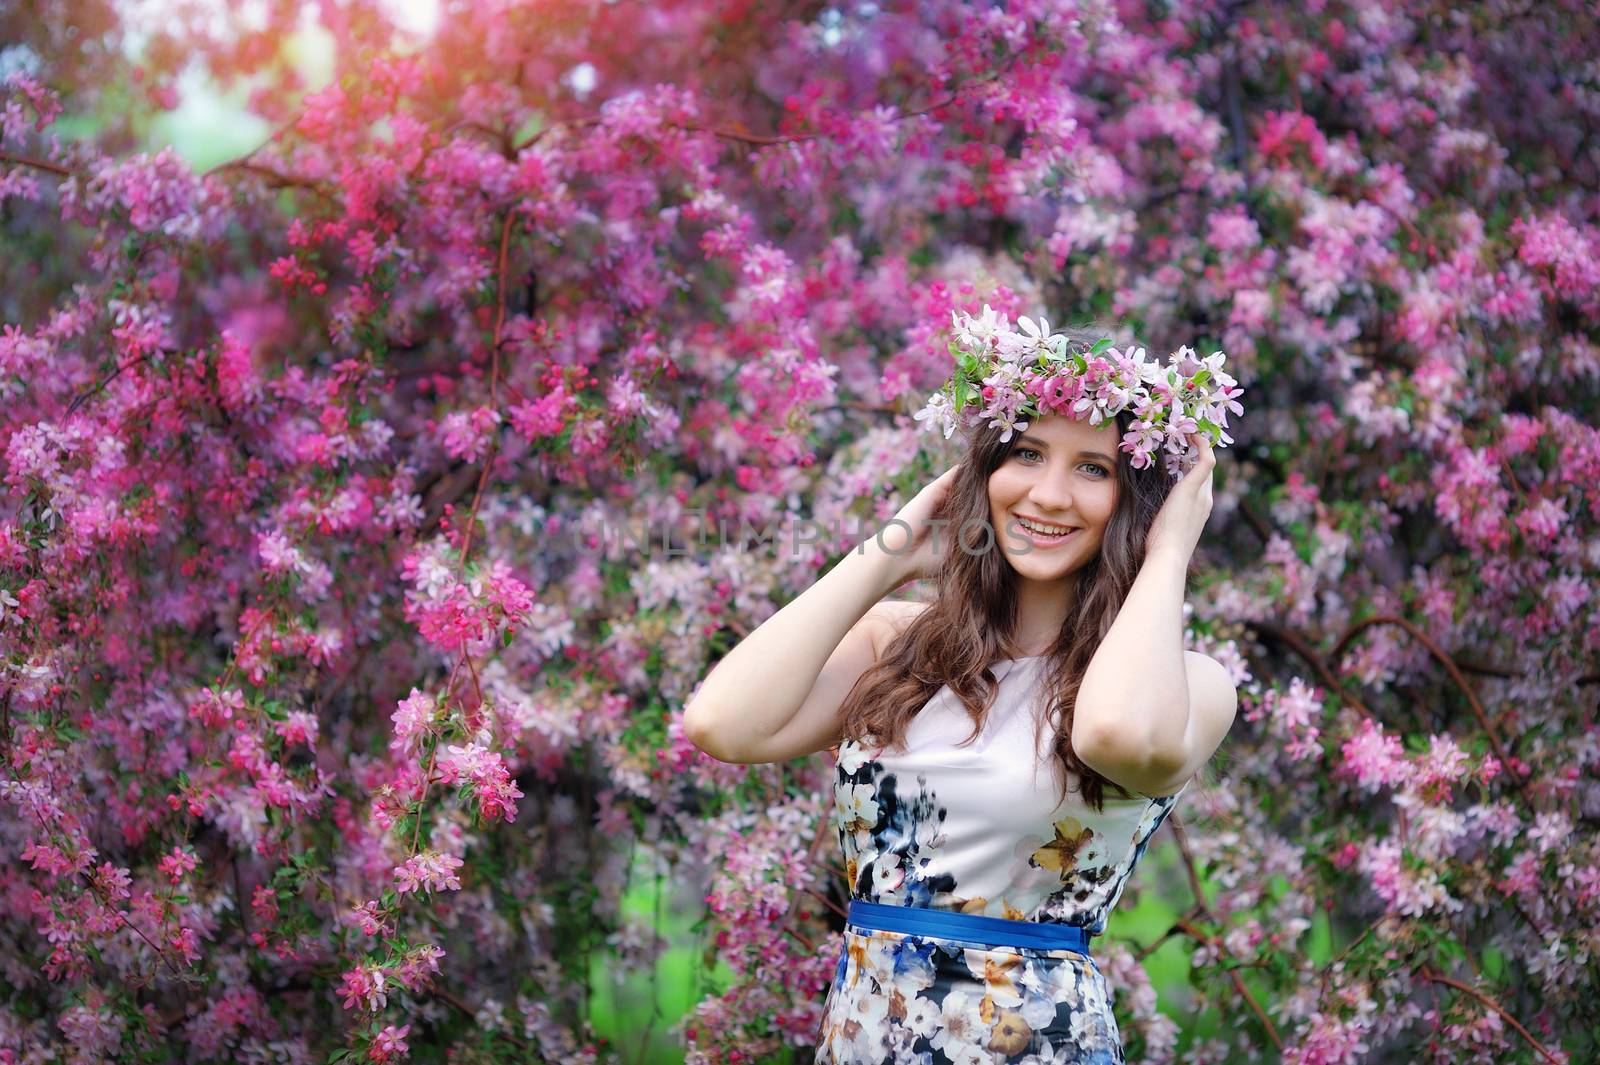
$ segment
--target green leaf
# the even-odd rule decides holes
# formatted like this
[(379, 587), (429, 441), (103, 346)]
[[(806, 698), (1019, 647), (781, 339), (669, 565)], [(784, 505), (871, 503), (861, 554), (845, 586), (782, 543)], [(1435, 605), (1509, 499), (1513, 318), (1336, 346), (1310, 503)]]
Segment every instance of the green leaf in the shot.
[(1089, 353), (1091, 356), (1100, 354), (1112, 345), (1112, 338), (1108, 337), (1103, 337), (1092, 346)]

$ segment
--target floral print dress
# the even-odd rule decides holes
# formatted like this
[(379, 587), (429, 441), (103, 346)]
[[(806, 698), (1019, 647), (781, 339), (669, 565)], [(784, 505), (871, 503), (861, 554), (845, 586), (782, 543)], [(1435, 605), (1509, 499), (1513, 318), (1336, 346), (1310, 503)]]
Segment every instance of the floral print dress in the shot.
[[(854, 898), (882, 904), (943, 909), (1010, 919), (1076, 925), (1098, 935), (1153, 835), (1188, 785), (1169, 797), (1126, 796), (1109, 786), (1099, 813), (1072, 791), (1059, 803), (1049, 727), (1035, 729), (1043, 656), (995, 663), (998, 690), (980, 735), (965, 747), (956, 746), (972, 732), (972, 720), (948, 687), (941, 688), (910, 724), (902, 750), (875, 750), (847, 741), (838, 749), (834, 817)], [(816, 1063), (913, 1063), (921, 1065), (1015, 1062), (1030, 1065), (1125, 1062), (1105, 980), (1091, 955), (849, 927), (824, 1007)]]

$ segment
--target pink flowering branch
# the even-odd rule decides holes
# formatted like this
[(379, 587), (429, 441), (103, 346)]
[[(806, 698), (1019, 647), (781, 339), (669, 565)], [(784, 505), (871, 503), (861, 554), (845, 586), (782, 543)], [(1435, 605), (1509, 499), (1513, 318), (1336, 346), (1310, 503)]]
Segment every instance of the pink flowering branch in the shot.
[[(1194, 901), (1190, 912), (1205, 920), (1215, 921), (1205, 898), (1196, 864), (1182, 819), (1178, 814), (1174, 813), (1168, 819), (1188, 876)], [(1227, 970), (1235, 990), (1257, 1016), (1275, 1047), (1281, 1052), (1284, 1044), (1273, 1023), (1243, 981), (1235, 966)], [(1173, 927), (1215, 949), (1219, 955), (1230, 954), (1221, 936), (1213, 938), (1186, 919), (1180, 918)]]
[[(90, 892), (107, 912), (114, 914), (120, 926), (128, 928), (143, 940), (160, 961), (165, 964), (175, 978), (191, 984), (196, 978), (182, 969), (168, 956), (165, 949), (136, 924), (128, 919), (126, 912), (113, 901), (93, 876), (81, 869), (74, 869), (74, 875), (84, 889)], [(39, 818), (40, 826), (57, 847), (67, 850), (71, 849), (71, 842), (58, 835), (53, 827)]]
[(64, 166), (42, 159), (6, 151), (0, 150), (0, 162), (8, 162), (26, 166), (53, 174), (64, 178), (74, 176), (74, 171)]
[[(500, 370), (500, 339), (505, 320), (507, 263), (513, 212), (507, 211), (501, 225), (497, 261), (496, 308), (492, 341), (491, 404), (497, 407)], [(483, 461), (458, 556), (462, 565), (466, 563), (477, 522), (477, 511), (498, 450), (498, 433), (491, 440), (488, 454)], [(429, 751), (423, 775), (423, 791), (417, 802), (417, 812), (410, 848), (414, 854), (420, 850), (423, 816), (428, 792), (434, 782), (438, 750), (438, 740)], [(479, 705), (483, 704), (483, 695), (475, 667), (471, 661), (470, 652), (464, 647), (452, 670), (444, 689), (446, 701), (453, 697), (457, 678), (464, 663), (467, 667)]]
[(88, 400), (103, 390), (125, 371), (147, 362), (154, 354), (172, 355), (177, 353), (163, 350), (159, 352), (145, 352), (126, 362), (119, 362), (115, 370), (85, 391), (76, 396), (66, 409), (65, 415), (69, 416)]
[(1397, 615), (1380, 614), (1365, 618), (1352, 624), (1337, 642), (1329, 658), (1337, 661), (1356, 636), (1369, 627), (1387, 624), (1400, 627), (1421, 643), (1444, 668), (1451, 679), (1465, 695), (1470, 709), (1491, 744), (1494, 754), (1517, 788), (1527, 798), (1526, 781), (1516, 769), (1513, 760), (1508, 757), (1497, 731), (1453, 658), (1434, 640), (1413, 623)]
[(1250, 619), (1243, 622), (1246, 626), (1292, 650), (1315, 671), (1325, 687), (1335, 692), (1364, 718), (1372, 718), (1373, 714), (1355, 693), (1345, 690), (1343, 683), (1331, 666), (1302, 635), (1284, 626), (1255, 619)]
[(1555, 1055), (1530, 1033), (1528, 1029), (1492, 998), (1477, 989), (1446, 976), (1424, 963), (1418, 969), (1418, 974), (1425, 979), (1451, 987), (1471, 996), (1496, 1013), (1517, 1032), (1524, 1040), (1553, 1065), (1559, 1065), (1566, 1060)]
[(245, 160), (236, 160), (221, 164), (214, 168), (212, 173), (223, 173), (232, 170), (253, 174), (263, 179), (268, 186), (274, 188), (300, 188), (328, 195), (329, 190), (324, 183), (315, 180), (284, 173), (264, 165)]
[[(757, 147), (804, 142), (828, 136), (822, 131), (792, 134), (757, 134), (744, 129), (732, 129), (691, 122), (663, 122), (662, 127), (707, 134)], [(1012, 50), (991, 70), (968, 78), (942, 99), (919, 108), (897, 114), (895, 121), (902, 121), (941, 110), (962, 100), (962, 90), (965, 86), (997, 81), (1013, 67), (1022, 53)], [(557, 129), (577, 130), (603, 125), (605, 120), (600, 117), (587, 117), (555, 123), (536, 132), (514, 146), (517, 154), (536, 144), (545, 136)]]

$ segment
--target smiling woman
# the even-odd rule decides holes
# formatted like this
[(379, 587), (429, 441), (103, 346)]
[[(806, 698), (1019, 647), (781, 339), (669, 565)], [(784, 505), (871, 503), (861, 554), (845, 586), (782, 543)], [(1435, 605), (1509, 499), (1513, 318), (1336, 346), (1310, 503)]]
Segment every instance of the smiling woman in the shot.
[[(963, 459), (901, 509), (896, 519), (912, 530), (909, 549), (890, 556), (872, 539), (740, 644), (712, 674), (684, 719), (696, 743), (720, 757), (754, 761), (790, 757), (837, 744), (834, 817), (851, 896), (847, 926), (818, 1037), (817, 1062), (1123, 1061), (1107, 986), (1089, 950), (1154, 834), (1233, 721), (1232, 683), (1185, 684), (1199, 656), (1180, 647), (1186, 533), (1198, 534), (1199, 482), (1210, 478), (1210, 448), (1179, 485), (1155, 464), (1136, 465), (1122, 441), (1134, 431), (1134, 415), (1126, 410), (1096, 423), (1063, 415), (1001, 416), (972, 434)], [(769, 691), (791, 671), (773, 668), (813, 642), (825, 663), (789, 714), (750, 706), (748, 691)], [(1139, 679), (1162, 704), (1160, 717), (1104, 679), (1080, 706), (1084, 684), (1108, 671)], [(921, 575), (936, 579), (937, 593), (929, 603), (878, 603), (886, 591)], [(708, 709), (737, 686), (745, 692), (737, 716)], [(955, 528), (958, 548), (939, 551), (932, 529)], [(830, 636), (837, 610), (853, 623), (841, 641)], [(1101, 333), (1072, 330), (1069, 341), (1087, 346)]]
[[(1144, 566), (1151, 531), (1174, 489), (1173, 479), (1153, 464), (1137, 469), (1120, 443), (1133, 431), (1134, 415), (1126, 409), (1092, 426), (1087, 419), (1053, 415), (983, 427), (969, 437), (967, 451), (933, 519), (954, 529), (985, 528), (992, 531), (994, 550), (951, 549), (928, 570), (940, 583), (937, 597), (864, 677), (857, 691), (839, 707), (840, 735), (896, 743), (933, 691), (923, 661), (938, 661), (939, 671), (981, 729), (990, 687), (983, 674), (992, 661), (1039, 656), (1050, 664), (1043, 682), (1061, 770), (1081, 781), (1084, 801), (1097, 805), (1107, 784), (1135, 793), (1166, 773), (1125, 764), (1115, 775), (1095, 771), (1074, 742), (1078, 689)], [(1070, 328), (1061, 333), (1073, 343), (1087, 345), (1106, 331)], [(1181, 579), (1170, 607), (1181, 618)], [(1185, 659), (1174, 646), (1172, 669), (1182, 672)]]
[(1115, 451), (1119, 438), (1114, 420), (1092, 427), (1083, 421), (1053, 415), (1036, 421), (1012, 439), (1000, 465), (990, 475), (987, 486), (990, 524), (997, 530), (999, 547), (1018, 578), (1015, 638), (1025, 654), (1042, 653), (1052, 644), (1072, 601), (1077, 571), (1099, 552), (1118, 499), (1117, 462), (1106, 453)]
[[(1092, 666), (1151, 671), (1158, 686), (1170, 634), (1149, 631), (1146, 656), (1125, 657), (1121, 645), (1101, 639), (1144, 619), (1143, 609), (1178, 616), (1184, 570), (1165, 553), (1149, 560), (1152, 527), (1173, 525), (1170, 502), (1182, 510), (1206, 465), (1178, 486), (1153, 469), (1135, 470), (1118, 445), (1130, 424), (1123, 413), (1097, 425), (1060, 415), (1037, 418), (1014, 433), (979, 432), (934, 513), (960, 529), (979, 511), (998, 534), (998, 552), (952, 552), (938, 569), (939, 595), (915, 614), (841, 706), (835, 821), (852, 895), (849, 918), (818, 1041), (817, 1062), (1056, 1060), (1122, 1062), (1121, 1039), (1105, 982), (1090, 950), (1155, 833), (1232, 723), (1232, 686), (1196, 686), (1197, 704), (1167, 715), (1165, 737), (1186, 754), (1179, 763), (1155, 762), (1134, 741), (1145, 729), (1130, 715), (1106, 742), (1102, 730), (1082, 728), (1078, 696)], [(1203, 659), (1192, 652), (1177, 657), (1182, 672)]]

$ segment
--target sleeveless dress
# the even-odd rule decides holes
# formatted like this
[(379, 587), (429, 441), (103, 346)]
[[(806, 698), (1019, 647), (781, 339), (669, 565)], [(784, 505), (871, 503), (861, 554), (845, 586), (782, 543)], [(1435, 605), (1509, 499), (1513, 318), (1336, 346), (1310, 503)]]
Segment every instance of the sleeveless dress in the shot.
[[(1102, 813), (1085, 804), (1075, 789), (1060, 803), (1049, 725), (1035, 733), (1044, 656), (994, 663), (998, 689), (980, 735), (964, 748), (956, 746), (972, 732), (972, 719), (947, 685), (938, 691), (911, 722), (903, 748), (888, 752), (846, 741), (839, 746), (833, 813), (854, 898), (874, 903), (948, 910), (1025, 921), (1065, 923), (1098, 935), (1155, 832), (1189, 784), (1170, 796), (1128, 798), (1107, 786)], [(1015, 1062), (1024, 1065), (1121, 1065), (1125, 1058), (1105, 981), (1093, 957), (1069, 950), (1048, 950), (850, 927), (824, 1006), (815, 1062), (836, 1064), (889, 1062), (934, 1065)]]

